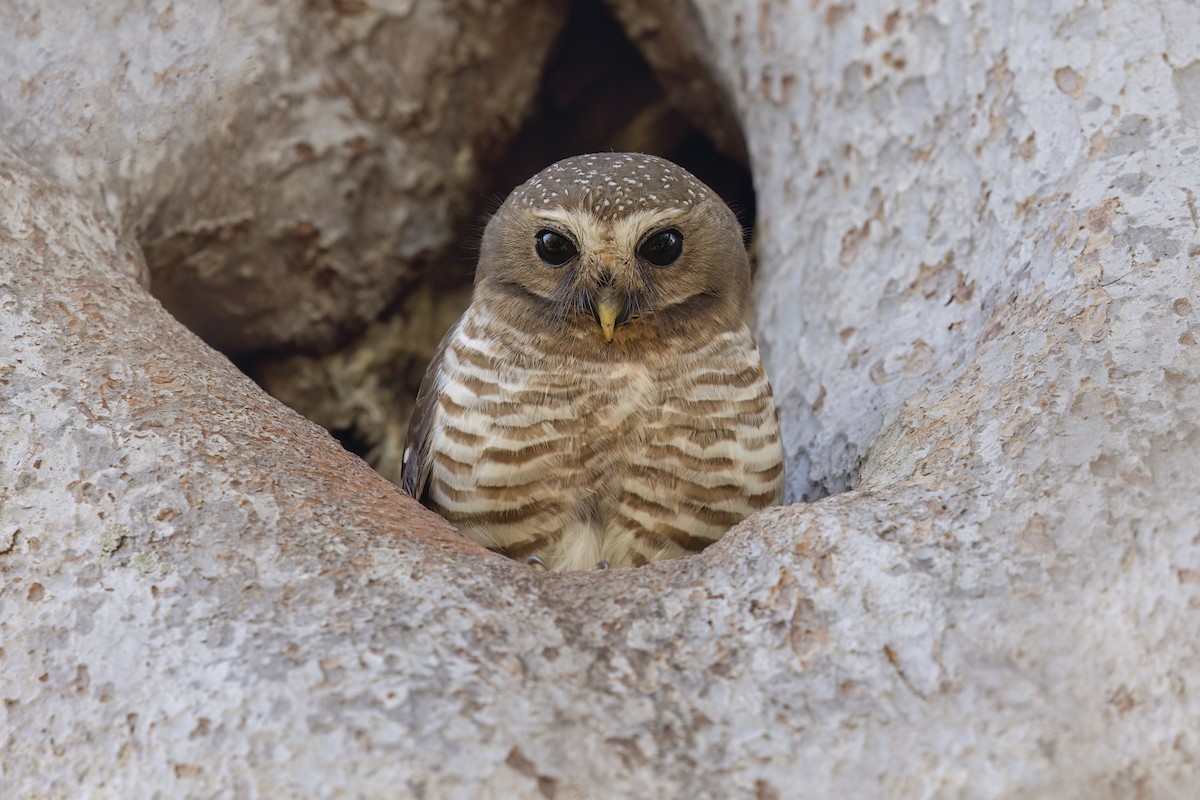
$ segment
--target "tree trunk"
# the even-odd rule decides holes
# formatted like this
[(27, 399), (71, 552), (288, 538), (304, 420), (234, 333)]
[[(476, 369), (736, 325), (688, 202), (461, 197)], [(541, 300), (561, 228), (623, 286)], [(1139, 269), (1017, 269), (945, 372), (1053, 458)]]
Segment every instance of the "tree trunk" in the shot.
[(704, 64), (713, 96), (697, 118), (714, 120), (730, 107), (744, 137), (758, 193), (757, 317), (787, 444), (790, 505), (755, 516), (700, 556), (609, 573), (543, 574), (482, 551), (398, 491), (319, 428), (269, 397), (156, 302), (147, 285), (159, 286), (177, 314), (249, 336), (253, 346), (329, 347), (394, 301), (422, 248), (440, 248), (480, 172), (479, 143), (516, 127), (562, 16), (557, 6), (335, 2), (290, 10), (251, 0), (80, 11), (71, 2), (20, 2), (0, 11), (0, 755), (3, 796), (390, 796), (451, 798), (688, 797), (1185, 797), (1200, 783), (1200, 504), (1195, 475), (1200, 449), (1197, 264), (1200, 259), (1200, 10), (1183, 0), (1108, 4), (782, 3), (717, 0), (610, 5), (668, 81), (679, 63)]

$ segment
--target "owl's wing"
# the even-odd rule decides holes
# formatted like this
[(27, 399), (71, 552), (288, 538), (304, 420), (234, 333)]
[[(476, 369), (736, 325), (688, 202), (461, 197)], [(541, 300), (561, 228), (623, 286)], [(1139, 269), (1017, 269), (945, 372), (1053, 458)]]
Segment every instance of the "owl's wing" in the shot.
[(401, 489), (424, 504), (432, 462), (430, 450), (432, 431), (440, 390), (440, 375), (445, 352), (459, 326), (457, 322), (444, 336), (434, 353), (420, 386), (410, 420), (404, 446)]

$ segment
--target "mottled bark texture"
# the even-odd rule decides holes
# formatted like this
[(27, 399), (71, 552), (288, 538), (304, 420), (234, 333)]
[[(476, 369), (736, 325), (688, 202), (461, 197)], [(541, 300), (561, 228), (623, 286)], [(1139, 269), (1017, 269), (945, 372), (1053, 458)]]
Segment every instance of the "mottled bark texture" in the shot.
[[(734, 101), (759, 189), (758, 320), (788, 442), (793, 500), (850, 491), (758, 515), (700, 557), (609, 573), (545, 575), (478, 551), (340, 448), (327, 434), (263, 394), (149, 296), (141, 254), (172, 238), (146, 209), (170, 209), (183, 228), (245, 213), (189, 194), (192, 181), (235, 187), (240, 159), (203, 158), (200, 100), (227, 76), (252, 76), (222, 89), (222, 120), (243, 120), (286, 79), (297, 102), (321, 103), (326, 51), (292, 64), (288, 28), (255, 21), (284, 11), (243, 2), (244, 15), (173, 6), (173, 28), (135, 11), (96, 20), (5, 11), (0, 82), (0, 326), (0, 778), (5, 797), (152, 795), (498, 797), (1189, 797), (1200, 782), (1200, 504), (1195, 487), (1200, 434), (1197, 262), (1200, 257), (1200, 10), (1189, 2), (821, 4), (694, 0), (712, 79)], [(299, 139), (334, 163), (347, 140), (322, 111), (298, 128), (266, 125), (253, 139), (282, 171), (260, 178), (255, 220), (335, 213), (345, 187), (370, 181), (330, 165), (307, 200), (278, 188)], [(192, 71), (146, 56), (185, 49), (208, 36), (212, 52)], [(307, 299), (312, 278), (269, 279), (268, 251), (250, 277)], [(411, 53), (379, 51), (380, 69), (405, 70)], [(372, 210), (389, 218), (410, 201), (390, 193)], [(336, 305), (359, 290), (335, 281), (325, 292)], [(395, 163), (444, 175), (414, 152)], [(129, 29), (132, 48), (110, 50), (112, 31)], [(213, 241), (243, 229), (217, 224)]]
[(123, 2), (82, 4), (68, 0), (15, 0), (0, 11), (5, 32), (0, 64), (0, 139), (65, 176), (113, 213), (121, 230), (138, 239), (150, 264), (155, 293), (176, 316), (226, 353), (292, 345), (324, 351), (376, 318), (420, 270), (459, 253), (458, 225), (487, 185), (481, 169), (495, 161), (517, 129), (537, 88), (542, 64), (566, 15), (566, 0), (416, 3), (412, 0), (271, 3), (255, 0), (214, 3)]

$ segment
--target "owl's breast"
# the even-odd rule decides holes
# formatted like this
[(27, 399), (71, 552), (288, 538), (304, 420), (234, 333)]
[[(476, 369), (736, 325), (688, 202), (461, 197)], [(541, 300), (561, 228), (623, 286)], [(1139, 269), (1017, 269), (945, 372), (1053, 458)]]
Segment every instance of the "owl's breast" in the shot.
[(569, 361), (550, 353), (530, 352), (528, 342), (511, 343), (464, 323), (446, 352), (431, 444), (430, 500), (443, 515), (475, 540), (516, 558), (551, 553), (560, 568), (585, 568), (603, 557), (617, 567), (700, 549), (753, 511), (778, 501), (782, 477), (782, 457), (771, 394), (748, 330), (682, 349), (674, 358), (654, 361)]

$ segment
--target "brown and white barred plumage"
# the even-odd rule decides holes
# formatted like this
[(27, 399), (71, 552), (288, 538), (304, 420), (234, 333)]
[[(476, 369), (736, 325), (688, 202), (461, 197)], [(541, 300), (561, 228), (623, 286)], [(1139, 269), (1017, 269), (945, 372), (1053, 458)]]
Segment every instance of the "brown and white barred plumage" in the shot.
[[(782, 451), (771, 391), (743, 313), (748, 295), (749, 269), (736, 218), (713, 192), (678, 166), (648, 155), (598, 154), (559, 161), (516, 189), (489, 223), (484, 236), (472, 305), (446, 336), (423, 382), (406, 443), (403, 487), (476, 541), (516, 559), (538, 556), (553, 570), (586, 569), (603, 560), (618, 568), (699, 551), (749, 514), (780, 501), (783, 480)], [(640, 255), (648, 238), (670, 230), (682, 236), (682, 252), (667, 266), (655, 266)], [(578, 254), (560, 267), (542, 263), (534, 239), (548, 230), (569, 238)]]

